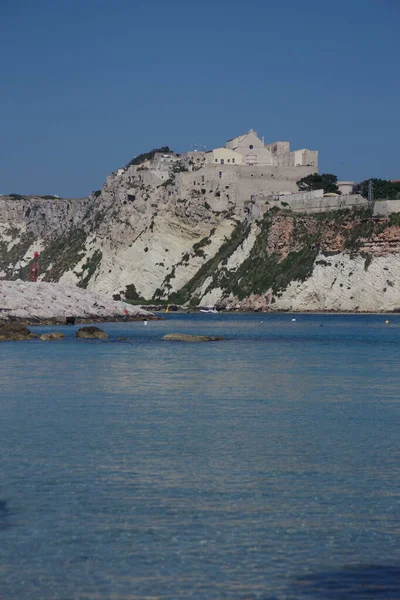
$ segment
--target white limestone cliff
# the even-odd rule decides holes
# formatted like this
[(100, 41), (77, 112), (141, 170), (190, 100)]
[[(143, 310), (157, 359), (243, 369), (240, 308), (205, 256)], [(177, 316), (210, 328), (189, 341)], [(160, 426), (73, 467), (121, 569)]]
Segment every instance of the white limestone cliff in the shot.
[(340, 253), (334, 256), (326, 257), (319, 254), (311, 276), (303, 282), (293, 281), (276, 300), (273, 310), (320, 311), (350, 311), (381, 312), (400, 311), (400, 253), (374, 257), (366, 270), (366, 258), (360, 255), (352, 256), (347, 253)]
[[(228, 168), (214, 180), (210, 168), (189, 173), (176, 171), (167, 179), (147, 163), (137, 166), (128, 166), (110, 175), (102, 189), (85, 199), (69, 200), (33, 197), (0, 197), (0, 280), (29, 279), (29, 265), (35, 252), (39, 252), (39, 281), (58, 282), (74, 290), (76, 286), (112, 298), (169, 299), (179, 304), (190, 303), (248, 310), (328, 310), (377, 311), (396, 310), (400, 305), (400, 228), (386, 216), (378, 222), (362, 212), (362, 206), (346, 217), (331, 215), (325, 224), (316, 216), (289, 212), (277, 202), (264, 197), (263, 204), (238, 196), (238, 185)], [(279, 185), (288, 185), (283, 178)]]
[(141, 320), (151, 318), (152, 314), (142, 309), (123, 302), (117, 302), (109, 299), (100, 294), (95, 294), (76, 287), (67, 287), (59, 284), (39, 282), (35, 283), (18, 281), (0, 281), (0, 321), (19, 320), (27, 322), (54, 322), (65, 323), (67, 317), (73, 317), (80, 321), (103, 320), (137, 319)]

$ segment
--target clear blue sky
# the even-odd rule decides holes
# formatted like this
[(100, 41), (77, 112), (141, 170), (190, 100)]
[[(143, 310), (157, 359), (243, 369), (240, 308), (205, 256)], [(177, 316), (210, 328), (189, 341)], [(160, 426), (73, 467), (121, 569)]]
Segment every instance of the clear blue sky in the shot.
[(305, 147), (320, 150), (320, 172), (335, 172), (339, 178), (360, 180), (370, 177), (400, 179), (400, 2), (396, 0), (205, 0), (198, 2), (191, 0), (0, 0), (1, 88), (0, 100), (1, 120), (0, 193), (54, 193), (64, 196), (79, 196), (101, 187), (107, 175), (137, 154), (165, 144), (180, 152), (197, 143), (211, 148), (225, 144), (225, 140), (253, 128), (269, 142), (289, 139), (293, 149)]

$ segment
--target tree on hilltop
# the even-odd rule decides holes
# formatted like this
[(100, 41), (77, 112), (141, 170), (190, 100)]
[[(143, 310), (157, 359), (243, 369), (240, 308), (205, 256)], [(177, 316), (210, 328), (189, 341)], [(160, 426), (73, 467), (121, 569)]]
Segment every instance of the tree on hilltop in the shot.
[(371, 179), (362, 181), (361, 183), (357, 184), (353, 187), (353, 193), (358, 193), (367, 199), (368, 195), (368, 191), (369, 181), (371, 181), (373, 185), (373, 193), (374, 199), (387, 199), (389, 200), (400, 199), (400, 181), (392, 181), (376, 178)]
[(296, 182), (299, 190), (302, 191), (313, 191), (322, 189), (326, 193), (334, 193), (340, 195), (341, 193), (337, 185), (337, 176), (332, 174), (321, 174), (315, 173), (302, 178)]
[(169, 154), (173, 154), (173, 152), (168, 146), (164, 146), (164, 147), (154, 149), (146, 153), (143, 153), (133, 158), (126, 166), (128, 167), (132, 165), (139, 165), (146, 161), (150, 160), (154, 157), (156, 153)]

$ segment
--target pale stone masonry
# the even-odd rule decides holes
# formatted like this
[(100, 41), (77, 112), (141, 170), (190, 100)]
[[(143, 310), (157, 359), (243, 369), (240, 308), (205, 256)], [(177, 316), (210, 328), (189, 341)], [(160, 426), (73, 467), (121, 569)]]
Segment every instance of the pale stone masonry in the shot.
[(314, 167), (314, 172), (318, 172), (318, 151), (309, 150), (304, 148), (299, 150), (290, 151), (290, 143), (287, 141), (279, 141), (264, 145), (264, 138), (260, 139), (254, 130), (250, 130), (249, 132), (241, 136), (234, 138), (226, 143), (226, 148), (233, 150), (241, 154), (243, 158), (242, 163), (252, 166), (300, 167)]
[[(209, 206), (211, 210), (220, 213), (231, 210), (234, 205), (243, 218), (256, 218), (274, 206), (286, 207), (296, 212), (322, 212), (346, 208), (367, 206), (367, 201), (359, 195), (351, 194), (354, 183), (349, 181), (339, 182), (340, 195), (325, 197), (322, 190), (305, 194), (298, 191), (297, 181), (318, 171), (318, 151), (303, 149), (291, 151), (289, 141), (277, 141), (266, 145), (253, 129), (227, 141), (225, 147), (220, 147), (207, 151), (191, 151), (180, 154), (170, 153), (156, 153), (153, 159), (136, 166), (131, 166), (123, 171), (123, 178), (119, 171), (115, 174), (133, 184), (158, 188), (161, 184), (165, 202), (174, 199), (179, 203), (185, 200), (195, 200), (202, 206)], [(132, 200), (128, 193), (127, 201)]]
[(153, 159), (144, 163), (139, 167), (148, 168), (162, 179), (166, 179), (166, 175), (174, 164), (179, 161), (190, 171), (198, 170), (207, 164), (232, 166), (243, 165), (250, 167), (311, 167), (314, 173), (318, 171), (318, 151), (303, 149), (291, 151), (289, 141), (280, 141), (265, 145), (264, 138), (259, 138), (257, 133), (251, 129), (250, 131), (227, 141), (225, 146), (206, 151), (192, 151), (184, 152), (179, 155), (172, 153), (156, 153)]
[(134, 181), (139, 174), (144, 185), (157, 186), (157, 182), (166, 183), (173, 180), (173, 189), (169, 189), (168, 194), (181, 199), (201, 194), (203, 200), (216, 210), (224, 211), (232, 202), (242, 206), (254, 196), (278, 196), (282, 194), (294, 194), (298, 192), (297, 181), (318, 171), (318, 152), (306, 149), (290, 151), (290, 142), (280, 141), (265, 145), (263, 139), (252, 129), (246, 133), (228, 140), (224, 146), (207, 151), (191, 151), (180, 154), (170, 153), (156, 153), (153, 159), (138, 166), (130, 166), (125, 173), (129, 181)]
[(232, 150), (241, 155), (243, 164), (251, 166), (273, 166), (273, 157), (270, 149), (264, 145), (264, 140), (259, 138), (256, 132), (251, 129), (248, 133), (229, 140), (226, 143), (226, 148)]
[(226, 148), (221, 147), (213, 150), (206, 153), (206, 163), (216, 164), (237, 165), (242, 164), (243, 160), (242, 154), (233, 150)]

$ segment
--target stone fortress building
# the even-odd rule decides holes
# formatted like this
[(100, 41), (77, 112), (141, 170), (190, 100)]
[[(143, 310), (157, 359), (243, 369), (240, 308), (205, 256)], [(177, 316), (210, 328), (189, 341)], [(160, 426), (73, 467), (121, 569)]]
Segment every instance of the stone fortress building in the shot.
[(252, 213), (255, 217), (274, 205), (282, 205), (299, 212), (316, 212), (365, 204), (365, 200), (359, 196), (349, 194), (347, 187), (344, 195), (325, 197), (322, 190), (313, 192), (299, 193), (297, 182), (304, 177), (318, 172), (318, 151), (305, 149), (291, 151), (289, 141), (279, 141), (268, 144), (251, 128), (247, 133), (228, 140), (224, 146), (207, 151), (192, 151), (179, 154), (172, 153), (156, 153), (152, 159), (138, 166), (129, 166), (125, 173), (132, 182), (139, 174), (144, 185), (165, 185), (168, 196), (172, 194), (179, 199), (200, 197), (213, 211), (220, 212), (227, 210), (232, 203), (242, 208), (245, 214)]
[[(250, 131), (243, 135), (231, 139), (227, 141), (225, 147), (221, 147), (207, 152), (201, 152), (201, 157), (200, 161), (208, 164), (237, 165), (255, 166), (262, 167), (268, 166), (281, 167), (309, 167), (313, 169), (313, 173), (318, 171), (318, 151), (314, 151), (305, 149), (290, 151), (290, 142), (276, 142), (266, 145), (264, 143), (264, 138), (260, 139), (255, 131), (251, 129)], [(181, 156), (185, 159), (188, 153), (185, 153)], [(192, 160), (195, 153), (191, 153)]]
[(318, 151), (313, 151), (305, 149), (290, 152), (290, 142), (276, 142), (266, 145), (264, 143), (264, 138), (259, 138), (256, 132), (252, 129), (248, 132), (240, 136), (231, 139), (227, 141), (225, 146), (217, 148), (207, 152), (198, 152), (184, 153), (180, 156), (183, 160), (195, 158), (197, 162), (210, 164), (235, 165), (242, 165), (264, 167), (262, 166), (312, 167), (314, 172), (318, 171)]

